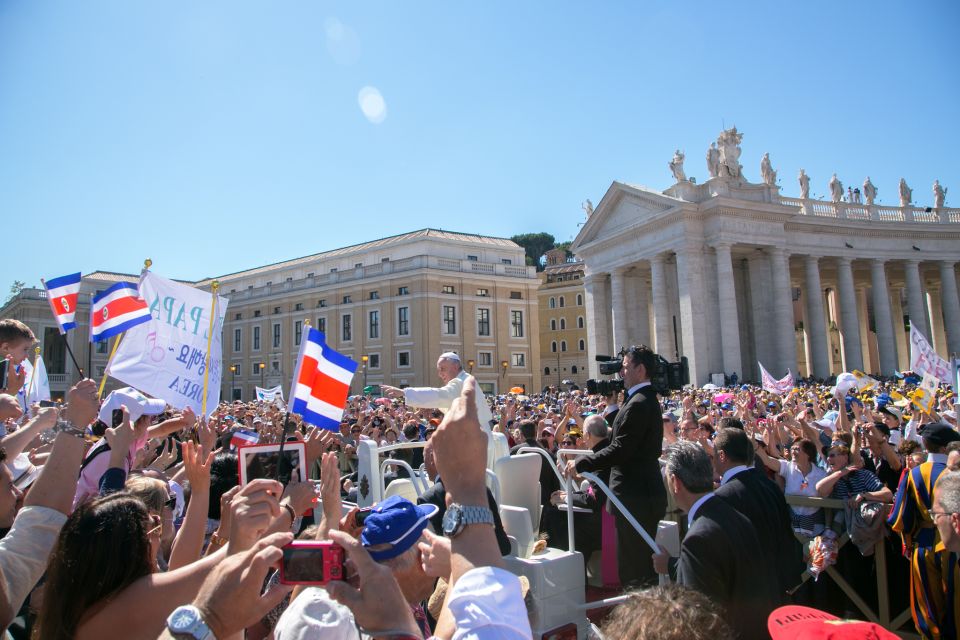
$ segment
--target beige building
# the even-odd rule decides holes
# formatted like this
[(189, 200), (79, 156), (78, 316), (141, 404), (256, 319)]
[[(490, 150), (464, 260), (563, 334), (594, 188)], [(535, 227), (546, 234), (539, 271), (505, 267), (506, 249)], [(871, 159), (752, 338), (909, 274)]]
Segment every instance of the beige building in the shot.
[(588, 377), (586, 313), (583, 282), (584, 266), (581, 261), (567, 262), (564, 250), (552, 250), (546, 254), (547, 262), (544, 271), (540, 274), (541, 284), (538, 292), (540, 337), (541, 369), (544, 385), (562, 386), (564, 379), (582, 387)]
[[(305, 320), (324, 333), (331, 347), (361, 363), (350, 392), (357, 393), (366, 385), (420, 386), (437, 384), (435, 365), (439, 353), (454, 350), (477, 378), (485, 393), (499, 393), (516, 385), (532, 391), (540, 386), (539, 333), (537, 319), (537, 278), (534, 268), (525, 266), (523, 248), (507, 239), (429, 229), (416, 231), (218, 277), (221, 293), (230, 299), (224, 330), (223, 398), (252, 398), (255, 386), (271, 387), (281, 384), (288, 393)], [(196, 284), (209, 289), (212, 278)]]
[[(538, 277), (533, 267), (526, 267), (523, 248), (508, 239), (425, 229), (218, 277), (221, 293), (230, 299), (224, 326), (222, 398), (253, 399), (256, 387), (281, 385), (288, 394), (305, 320), (325, 333), (330, 346), (360, 363), (350, 393), (358, 393), (367, 383), (406, 386), (437, 385), (435, 362), (441, 352), (456, 351), (489, 395), (518, 385), (529, 391), (541, 388), (537, 302)], [(55, 398), (79, 378), (65, 351), (43, 289), (24, 289), (0, 310), (0, 317), (17, 318), (32, 327), (40, 342)], [(96, 272), (83, 277), (77, 315), (78, 328), (67, 335), (80, 366), (99, 379), (107, 362), (110, 347), (104, 342), (89, 349), (89, 298), (120, 280), (137, 282), (137, 275)], [(213, 277), (189, 284), (209, 289)], [(110, 379), (108, 389), (123, 384)]]

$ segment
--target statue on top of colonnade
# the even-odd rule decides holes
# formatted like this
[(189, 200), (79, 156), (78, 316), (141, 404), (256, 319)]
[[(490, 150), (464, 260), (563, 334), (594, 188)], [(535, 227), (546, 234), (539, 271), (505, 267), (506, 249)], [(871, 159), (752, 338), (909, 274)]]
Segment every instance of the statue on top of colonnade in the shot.
[(867, 205), (873, 205), (877, 195), (877, 189), (875, 185), (871, 181), (868, 175), (863, 184), (863, 194), (865, 198)]
[(899, 185), (900, 207), (906, 207), (910, 205), (912, 201), (912, 189), (909, 188), (904, 178), (901, 178)]
[(940, 184), (938, 179), (933, 182), (934, 208), (942, 208), (944, 205), (947, 189), (943, 188)]
[(834, 203), (838, 203), (841, 202), (844, 193), (842, 184), (835, 173), (834, 173), (829, 183), (829, 186), (831, 194), (831, 198)]
[(709, 177), (714, 179), (720, 175), (720, 152), (717, 146), (716, 142), (713, 142), (707, 152), (706, 158)]
[(581, 206), (585, 212), (587, 219), (593, 214), (594, 210), (594, 205), (590, 199), (586, 199)]
[(678, 148), (668, 165), (674, 177), (677, 182), (683, 182), (687, 180), (683, 166), (685, 156)]
[(773, 168), (769, 157), (769, 153), (764, 153), (761, 163), (761, 175), (764, 183), (770, 186), (776, 186), (776, 181), (777, 173)]
[(739, 158), (741, 154), (740, 144), (742, 140), (743, 134), (738, 132), (735, 126), (730, 129), (722, 131), (717, 141), (717, 145), (719, 149), (719, 175), (737, 178), (742, 178), (742, 167), (739, 162)]
[(803, 199), (809, 199), (809, 195), (810, 179), (803, 168), (801, 168), (798, 176), (798, 180), (800, 185), (800, 197)]

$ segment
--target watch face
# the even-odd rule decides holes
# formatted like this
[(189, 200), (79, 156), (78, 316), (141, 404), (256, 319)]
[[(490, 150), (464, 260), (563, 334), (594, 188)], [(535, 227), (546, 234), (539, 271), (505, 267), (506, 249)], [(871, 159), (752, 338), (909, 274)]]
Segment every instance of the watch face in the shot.
[(454, 505), (446, 510), (442, 522), (443, 531), (445, 535), (449, 536), (455, 533), (458, 529), (461, 518), (461, 512), (459, 508)]
[(199, 618), (195, 610), (191, 608), (184, 607), (180, 607), (171, 614), (168, 624), (171, 629), (176, 632), (188, 632), (195, 624)]

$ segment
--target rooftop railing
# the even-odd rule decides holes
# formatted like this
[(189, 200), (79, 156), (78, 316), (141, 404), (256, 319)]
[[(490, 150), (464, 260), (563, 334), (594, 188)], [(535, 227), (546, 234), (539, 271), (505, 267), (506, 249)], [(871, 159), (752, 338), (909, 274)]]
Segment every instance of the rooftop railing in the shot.
[(838, 202), (787, 197), (780, 196), (780, 204), (798, 207), (801, 214), (817, 217), (869, 221), (935, 223), (943, 224), (960, 223), (960, 208), (941, 207), (941, 208), (930, 207), (870, 205), (858, 203)]

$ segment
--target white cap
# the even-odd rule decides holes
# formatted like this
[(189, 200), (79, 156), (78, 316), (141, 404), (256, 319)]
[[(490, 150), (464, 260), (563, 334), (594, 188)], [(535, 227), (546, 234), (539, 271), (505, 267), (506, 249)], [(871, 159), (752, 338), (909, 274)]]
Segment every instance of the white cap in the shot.
[(360, 638), (353, 615), (349, 609), (333, 600), (324, 588), (310, 587), (303, 590), (298, 597), (291, 602), (278, 621), (274, 630), (275, 640), (310, 640), (321, 637), (328, 639), (359, 640)]
[(158, 415), (166, 409), (166, 404), (163, 400), (147, 398), (144, 394), (131, 387), (126, 387), (111, 392), (101, 406), (98, 418), (108, 426), (112, 426), (112, 412), (124, 405), (127, 407), (131, 421), (136, 422), (142, 415)]
[(453, 361), (459, 363), (461, 362), (460, 358), (458, 354), (453, 352), (445, 352), (440, 355), (438, 359), (445, 359)]

